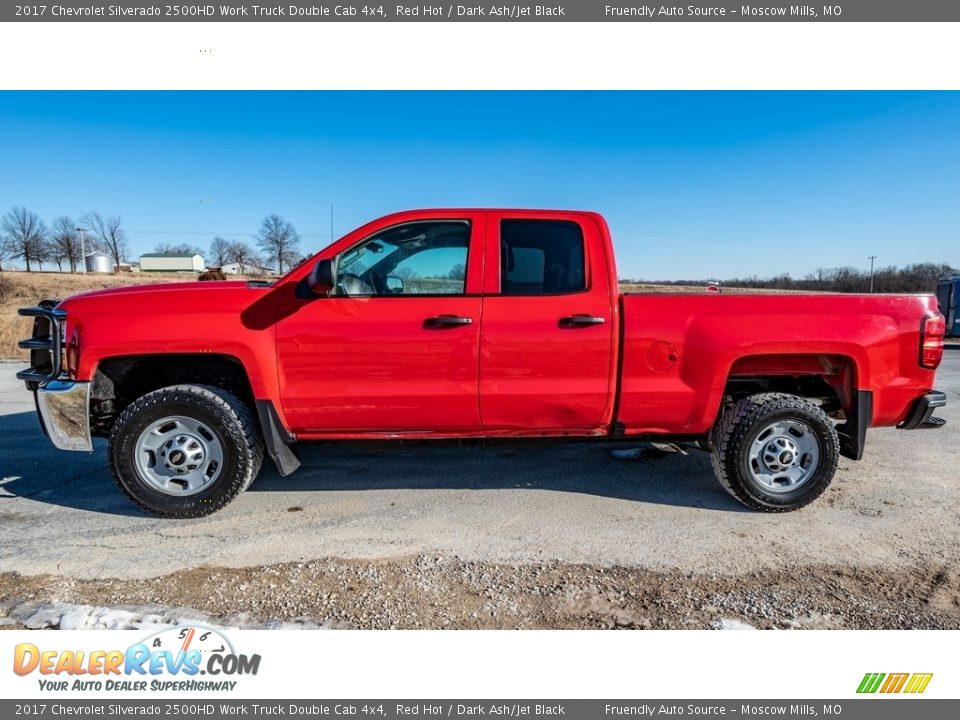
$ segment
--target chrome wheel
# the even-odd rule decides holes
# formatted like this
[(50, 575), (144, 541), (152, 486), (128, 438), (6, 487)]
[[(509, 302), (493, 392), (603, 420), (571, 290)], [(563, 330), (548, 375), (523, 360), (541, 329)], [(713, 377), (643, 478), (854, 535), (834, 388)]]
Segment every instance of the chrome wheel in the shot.
[(803, 422), (791, 419), (778, 421), (768, 425), (761, 430), (751, 444), (748, 455), (748, 467), (753, 478), (770, 493), (782, 493), (794, 491), (809, 481), (818, 468), (820, 460), (820, 443), (812, 428)]
[(141, 433), (136, 442), (134, 451), (136, 468), (142, 479), (155, 490), (168, 495), (186, 496), (198, 493), (215, 481), (219, 475), (223, 464), (223, 448), (217, 435), (203, 423), (195, 419), (182, 416), (169, 416), (154, 422)]

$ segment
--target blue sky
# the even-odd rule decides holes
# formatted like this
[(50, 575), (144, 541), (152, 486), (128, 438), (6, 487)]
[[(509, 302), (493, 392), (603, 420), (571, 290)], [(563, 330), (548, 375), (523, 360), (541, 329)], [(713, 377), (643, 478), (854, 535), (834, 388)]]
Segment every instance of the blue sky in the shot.
[(0, 212), (24, 204), (48, 222), (62, 212), (77, 217), (91, 209), (122, 215), (135, 256), (159, 243), (191, 242), (205, 248), (214, 234), (248, 240), (266, 214), (276, 212), (291, 220), (303, 236), (302, 250), (316, 250), (330, 242), (330, 205), (337, 236), (379, 215), (407, 208), (445, 206), (494, 206), (593, 209), (605, 214), (613, 230), (621, 276), (663, 279), (790, 274), (798, 278), (817, 267), (866, 266), (872, 253), (880, 266), (932, 260), (960, 266), (960, 93), (890, 92), (514, 92), (0, 92)]

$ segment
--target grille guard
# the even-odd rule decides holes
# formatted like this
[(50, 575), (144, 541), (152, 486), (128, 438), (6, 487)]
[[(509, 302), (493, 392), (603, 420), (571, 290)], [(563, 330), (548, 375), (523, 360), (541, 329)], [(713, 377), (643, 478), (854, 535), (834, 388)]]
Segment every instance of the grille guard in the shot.
[(31, 356), (31, 368), (15, 373), (17, 378), (26, 382), (28, 389), (34, 389), (41, 383), (58, 379), (62, 373), (63, 351), (63, 322), (66, 317), (65, 311), (54, 309), (59, 301), (51, 300), (44, 300), (35, 307), (19, 308), (18, 315), (34, 318), (33, 333), (31, 337), (17, 343), (20, 348), (30, 350)]

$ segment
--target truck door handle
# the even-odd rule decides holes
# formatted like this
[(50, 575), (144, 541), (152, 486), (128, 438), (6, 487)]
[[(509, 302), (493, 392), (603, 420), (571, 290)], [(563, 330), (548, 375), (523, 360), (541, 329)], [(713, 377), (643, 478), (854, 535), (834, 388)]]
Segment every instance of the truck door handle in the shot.
[(581, 314), (574, 315), (560, 318), (559, 323), (561, 327), (568, 328), (572, 328), (597, 325), (604, 324), (606, 320), (604, 317)]
[(473, 322), (471, 317), (458, 316), (454, 315), (440, 315), (428, 318), (424, 322), (424, 327), (430, 329), (438, 329), (461, 326), (469, 325)]

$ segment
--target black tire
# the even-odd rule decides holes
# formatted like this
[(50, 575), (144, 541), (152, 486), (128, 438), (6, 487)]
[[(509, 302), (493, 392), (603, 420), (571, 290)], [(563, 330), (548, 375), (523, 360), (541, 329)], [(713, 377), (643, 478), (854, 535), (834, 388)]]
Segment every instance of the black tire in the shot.
[[(130, 404), (117, 418), (110, 435), (108, 452), (114, 478), (121, 490), (139, 507), (154, 514), (172, 518), (194, 518), (208, 515), (222, 508), (247, 489), (259, 473), (264, 458), (264, 442), (258, 425), (250, 408), (233, 394), (215, 387), (202, 385), (177, 385), (150, 392)], [(181, 416), (199, 421), (213, 433), (222, 450), (222, 464), (217, 475), (210, 485), (191, 495), (180, 496), (167, 494), (156, 489), (141, 474), (134, 456), (137, 439), (150, 425), (168, 416)]]
[[(784, 512), (801, 508), (819, 497), (829, 485), (836, 471), (839, 458), (839, 439), (834, 425), (820, 407), (800, 397), (779, 393), (762, 393), (745, 398), (728, 407), (714, 428), (712, 461), (715, 473), (722, 486), (735, 498), (752, 509), (767, 512)], [(811, 476), (793, 490), (772, 492), (751, 473), (749, 452), (752, 444), (763, 431), (781, 420), (792, 420), (803, 424), (811, 430), (819, 451), (819, 462)]]

